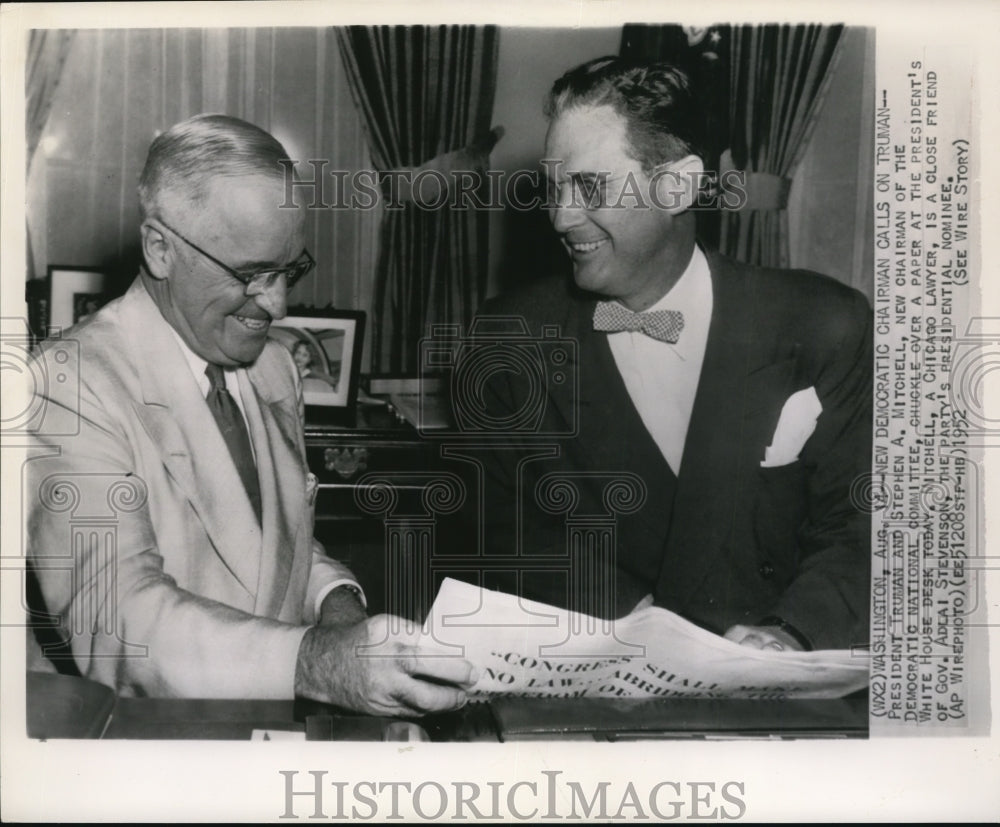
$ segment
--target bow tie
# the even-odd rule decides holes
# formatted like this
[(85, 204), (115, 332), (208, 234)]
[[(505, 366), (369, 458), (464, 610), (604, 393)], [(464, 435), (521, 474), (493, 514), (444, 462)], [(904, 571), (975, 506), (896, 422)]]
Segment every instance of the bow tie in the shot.
[(656, 340), (672, 344), (676, 343), (684, 326), (683, 313), (675, 310), (664, 310), (634, 313), (618, 303), (599, 301), (596, 306), (593, 317), (593, 326), (596, 331), (617, 332), (625, 331), (640, 332)]

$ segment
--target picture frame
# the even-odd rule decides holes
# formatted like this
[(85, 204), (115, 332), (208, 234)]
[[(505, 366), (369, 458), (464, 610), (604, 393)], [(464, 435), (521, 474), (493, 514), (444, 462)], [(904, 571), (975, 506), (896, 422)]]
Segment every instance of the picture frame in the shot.
[(302, 376), (307, 424), (351, 426), (355, 419), (366, 318), (365, 311), (295, 307), (290, 309), (287, 317), (271, 323), (267, 336), (287, 348)]
[[(82, 267), (70, 265), (49, 265), (48, 270), (49, 302), (47, 323), (49, 328), (67, 329), (83, 320), (116, 296), (111, 291), (112, 287), (110, 275), (105, 271), (98, 268)], [(49, 331), (42, 331), (43, 336)]]

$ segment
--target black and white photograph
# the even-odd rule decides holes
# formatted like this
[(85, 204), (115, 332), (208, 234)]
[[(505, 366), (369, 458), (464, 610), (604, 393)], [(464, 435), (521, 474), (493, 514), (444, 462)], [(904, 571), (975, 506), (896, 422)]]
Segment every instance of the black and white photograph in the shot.
[(268, 336), (284, 346), (292, 356), (296, 370), (301, 380), (305, 405), (311, 406), (347, 408), (356, 404), (364, 326), (364, 311), (338, 311), (315, 311), (309, 316), (290, 315), (273, 322), (268, 330)]
[[(474, 7), (457, 1), (418, 10), (392, 3), (119, 4), (115, 22), (96, 4), (6, 4), (0, 22), (4, 45), (3, 254), (3, 818), (13, 820), (384, 820), (979, 820), (1000, 812), (993, 714), (997, 582), (988, 535), (999, 327), (988, 288), (990, 191), (996, 164), (983, 149), (999, 112), (985, 82), (999, 68), (986, 34), (1000, 23), (997, 12), (959, 2), (981, 25), (904, 21), (871, 9), (746, 11), (562, 2)], [(155, 754), (156, 774), (134, 772)]]
[[(47, 268), (49, 289), (50, 325), (63, 329), (67, 329), (93, 314), (108, 301), (109, 280), (106, 273), (96, 269), (52, 265)], [(44, 336), (47, 331), (34, 331), (37, 336)]]

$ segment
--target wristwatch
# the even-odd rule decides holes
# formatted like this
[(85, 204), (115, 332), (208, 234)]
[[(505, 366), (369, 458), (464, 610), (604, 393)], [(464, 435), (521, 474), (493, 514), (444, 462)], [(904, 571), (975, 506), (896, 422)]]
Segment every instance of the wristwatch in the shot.
[(352, 584), (342, 584), (335, 587), (333, 591), (345, 590), (354, 595), (363, 607), (365, 604), (364, 595), (360, 588)]
[(812, 646), (808, 639), (797, 628), (786, 622), (783, 618), (776, 616), (767, 616), (759, 621), (757, 625), (765, 627), (772, 627), (777, 628), (789, 635), (801, 646), (803, 651), (812, 651)]

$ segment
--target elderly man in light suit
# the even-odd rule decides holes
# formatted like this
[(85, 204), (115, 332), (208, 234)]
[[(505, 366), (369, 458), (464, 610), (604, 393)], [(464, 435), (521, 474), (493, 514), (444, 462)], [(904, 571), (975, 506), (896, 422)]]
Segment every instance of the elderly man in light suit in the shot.
[[(48, 421), (76, 419), (74, 428), (39, 427), (43, 449), (30, 465), (29, 551), (49, 610), (61, 616), (79, 671), (128, 695), (264, 698), (310, 697), (367, 712), (397, 714), (447, 709), (462, 704), (475, 673), (466, 661), (430, 657), (411, 636), (391, 636), (387, 617), (365, 618), (362, 595), (350, 572), (326, 556), (312, 535), (315, 482), (305, 465), (301, 383), (288, 351), (267, 339), (269, 324), (285, 315), (287, 289), (314, 266), (304, 245), (304, 211), (284, 203), (283, 148), (273, 137), (247, 122), (215, 115), (192, 117), (154, 140), (140, 182), (144, 268), (127, 293), (63, 336), (79, 345), (59, 368), (70, 381), (52, 382), (41, 403)], [(79, 534), (79, 514), (99, 512), (118, 504), (113, 550), (101, 536)], [(379, 644), (380, 658), (363, 658), (363, 644)]]

